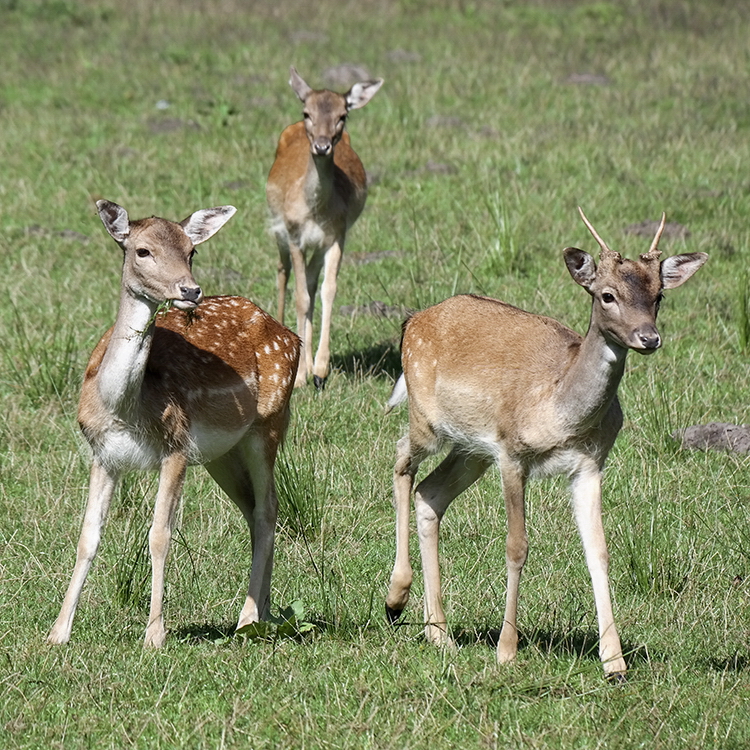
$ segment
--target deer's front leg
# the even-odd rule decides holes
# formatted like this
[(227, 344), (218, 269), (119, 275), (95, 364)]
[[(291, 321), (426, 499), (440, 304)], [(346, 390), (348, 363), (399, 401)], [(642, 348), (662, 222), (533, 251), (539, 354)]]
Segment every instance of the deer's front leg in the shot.
[(277, 243), (279, 251), (279, 260), (277, 268), (277, 320), (284, 324), (286, 296), (289, 276), (291, 271), (291, 260), (289, 247), (288, 243), (281, 238), (277, 238)]
[(166, 635), (163, 619), (163, 608), (165, 569), (171, 540), (176, 510), (179, 503), (187, 465), (186, 457), (179, 452), (165, 458), (162, 463), (153, 523), (149, 533), (149, 544), (152, 563), (152, 587), (149, 620), (145, 635), (144, 645), (148, 647), (162, 647)]
[(602, 521), (601, 494), (601, 473), (597, 466), (582, 470), (574, 477), (571, 484), (575, 516), (584, 548), (587, 566), (591, 577), (598, 619), (600, 643), (599, 650), (605, 673), (610, 677), (624, 676), (627, 668), (623, 657), (619, 636), (614, 623), (608, 577), (609, 556), (605, 539)]
[(98, 548), (118, 476), (117, 472), (109, 472), (95, 460), (91, 469), (88, 500), (78, 544), (75, 567), (59, 615), (48, 636), (48, 642), (52, 644), (63, 644), (69, 641), (73, 620), (83, 586)]
[(307, 265), (305, 256), (299, 247), (290, 244), (290, 255), (295, 278), (295, 301), (297, 317), (297, 333), (301, 340), (302, 344), (300, 355), (300, 363), (295, 382), (295, 387), (300, 387), (306, 384), (307, 376), (311, 374), (313, 366), (312, 343), (312, 326), (317, 278), (314, 283), (311, 291), (309, 281), (311, 270)]
[(325, 254), (323, 264), (323, 282), (321, 288), (321, 324), (320, 339), (313, 366), (313, 375), (316, 388), (323, 388), (329, 371), (330, 353), (330, 331), (334, 305), (337, 289), (337, 278), (341, 263), (343, 248), (339, 242), (334, 242)]

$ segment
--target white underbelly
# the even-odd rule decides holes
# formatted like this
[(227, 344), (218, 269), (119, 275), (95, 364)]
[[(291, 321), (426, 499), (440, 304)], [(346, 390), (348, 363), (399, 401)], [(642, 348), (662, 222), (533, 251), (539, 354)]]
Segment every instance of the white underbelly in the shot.
[(94, 451), (96, 458), (102, 465), (118, 471), (142, 470), (157, 469), (161, 465), (162, 454), (155, 442), (147, 439), (143, 436), (129, 430), (110, 430), (101, 442), (94, 447)]
[(191, 428), (191, 449), (189, 458), (190, 464), (204, 464), (220, 457), (225, 454), (238, 443), (247, 431), (246, 427), (233, 431), (229, 431), (224, 428), (220, 429), (194, 424)]
[[(169, 453), (169, 448), (160, 443), (157, 439), (134, 430), (124, 429), (110, 431), (99, 445), (94, 448), (97, 460), (102, 464), (118, 471), (147, 470), (155, 470), (160, 468), (162, 460)], [(246, 428), (230, 431), (218, 429), (198, 424), (191, 426), (189, 443), (187, 447), (187, 457), (189, 465), (201, 465), (221, 457), (237, 444), (246, 432)]]

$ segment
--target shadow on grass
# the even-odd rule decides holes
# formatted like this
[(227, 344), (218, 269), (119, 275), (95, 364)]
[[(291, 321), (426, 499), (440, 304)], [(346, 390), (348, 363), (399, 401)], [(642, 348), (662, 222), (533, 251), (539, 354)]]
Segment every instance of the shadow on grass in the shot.
[(390, 341), (362, 349), (349, 351), (342, 354), (333, 354), (332, 359), (332, 367), (348, 376), (359, 377), (373, 377), (385, 374), (395, 380), (401, 375), (401, 362), (399, 346)]
[[(540, 652), (560, 656), (569, 656), (599, 662), (598, 646), (599, 642), (598, 633), (593, 630), (575, 630), (563, 633), (553, 630), (542, 629), (519, 636), (519, 651), (532, 647)], [(185, 626), (174, 631), (174, 635), (180, 642), (196, 645), (220, 641), (234, 637), (236, 622), (215, 624), (205, 623)], [(454, 641), (461, 647), (482, 645), (495, 650), (499, 639), (500, 630), (496, 628), (480, 629), (461, 628), (453, 632)], [(637, 646), (623, 641), (622, 648), (628, 669), (651, 662), (655, 655), (644, 646)], [(726, 659), (712, 659), (707, 663), (711, 669), (722, 672), (739, 672), (750, 668), (750, 661), (746, 655), (736, 654)], [(335, 631), (344, 637), (352, 629), (335, 625), (314, 617), (311, 621), (318, 633)], [(398, 621), (393, 624), (394, 631), (403, 628), (408, 631), (414, 628), (422, 639), (422, 624), (410, 621)], [(358, 633), (362, 628), (355, 628)]]
[(736, 653), (724, 659), (714, 658), (708, 660), (708, 667), (712, 670), (724, 673), (727, 672), (740, 672), (750, 669), (750, 659), (747, 654), (742, 654)]
[(236, 622), (230, 623), (221, 623), (217, 624), (213, 623), (191, 624), (173, 630), (174, 637), (181, 642), (193, 645), (199, 645), (205, 643), (213, 643), (233, 636), (236, 628)]
[[(563, 632), (546, 628), (519, 634), (519, 651), (528, 648), (533, 648), (543, 653), (570, 656), (599, 662), (599, 637), (597, 631), (576, 629)], [(495, 650), (499, 640), (500, 630), (495, 628), (485, 629), (463, 629), (456, 632), (454, 638), (459, 645), (463, 646), (481, 643)], [(623, 653), (628, 668), (647, 663), (654, 655), (649, 653), (645, 646), (637, 646), (627, 642), (622, 642)]]

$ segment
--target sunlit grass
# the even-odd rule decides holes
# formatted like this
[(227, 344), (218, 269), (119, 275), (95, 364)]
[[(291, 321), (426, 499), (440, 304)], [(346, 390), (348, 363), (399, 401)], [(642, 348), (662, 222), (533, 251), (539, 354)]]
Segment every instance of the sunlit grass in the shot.
[[(750, 544), (748, 458), (742, 455), (683, 452), (670, 436), (675, 429), (713, 420), (748, 424), (748, 195), (747, 8), (732, 2), (534, 2), (379, 0), (356, 2), (144, 2), (0, 1), (3, 74), (0, 83), (0, 264), (7, 291), (0, 309), (0, 550), (1, 735), (4, 747), (534, 747), (742, 747), (749, 744)], [(336, 304), (351, 311), (333, 317), (333, 372), (323, 393), (295, 392), (291, 428), (277, 469), (280, 515), (273, 588), (275, 613), (299, 600), (311, 633), (253, 643), (231, 637), (247, 588), (252, 546), (245, 520), (202, 469), (190, 470), (167, 575), (167, 646), (158, 654), (141, 650), (151, 578), (145, 541), (156, 489), (154, 476), (129, 476), (119, 492), (66, 649), (43, 645), (73, 567), (88, 478), (87, 452), (76, 425), (75, 404), (86, 357), (115, 317), (120, 253), (99, 225), (92, 200), (102, 196), (126, 206), (131, 215), (181, 219), (198, 208), (231, 203), (239, 208), (233, 223), (195, 257), (195, 275), (208, 294), (243, 294), (274, 311), (276, 250), (267, 228), (264, 187), (279, 131), (300, 114), (287, 80), (290, 63), (313, 85), (323, 85), (330, 66), (353, 61), (386, 81), (376, 101), (348, 119), (349, 134), (372, 178), (368, 205), (348, 237)], [(528, 493), (529, 559), (521, 586), (519, 663), (501, 670), (493, 661), (505, 590), (505, 517), (498, 475), (491, 472), (453, 504), (443, 521), (441, 557), (447, 615), (462, 647), (453, 653), (430, 648), (422, 641), (422, 584), (416, 536), (411, 544), (416, 584), (401, 628), (386, 626), (382, 605), (394, 554), (391, 485), (395, 443), (406, 427), (406, 409), (382, 414), (398, 368), (401, 314), (382, 317), (367, 311), (373, 301), (403, 312), (432, 304), (456, 292), (480, 292), (586, 330), (591, 302), (563, 268), (564, 246), (592, 247), (578, 204), (613, 248), (633, 258), (651, 242), (624, 230), (664, 212), (689, 234), (661, 242), (665, 254), (706, 251), (712, 259), (685, 287), (667, 295), (658, 320), (665, 347), (651, 358), (630, 357), (620, 392), (626, 420), (606, 471), (603, 500), (615, 614), (631, 670), (628, 684), (615, 690), (602, 679), (591, 588), (564, 481), (532, 483)]]

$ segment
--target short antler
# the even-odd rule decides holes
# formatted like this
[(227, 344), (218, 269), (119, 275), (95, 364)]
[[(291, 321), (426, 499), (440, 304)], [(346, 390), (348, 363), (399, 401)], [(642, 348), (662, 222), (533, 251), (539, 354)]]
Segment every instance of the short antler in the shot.
[(644, 254), (641, 254), (640, 258), (644, 261), (657, 260), (659, 259), (661, 252), (658, 248), (658, 244), (666, 224), (666, 213), (663, 212), (661, 221), (648, 253)]
[(579, 205), (578, 210), (580, 215), (584, 223), (601, 248), (601, 257), (604, 258), (609, 257), (615, 259), (621, 258), (620, 254), (611, 250), (600, 236), (586, 217), (581, 207)]

